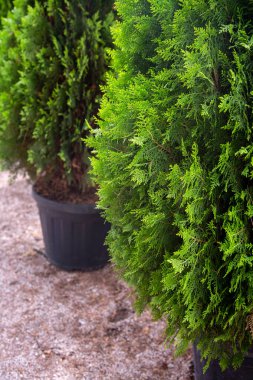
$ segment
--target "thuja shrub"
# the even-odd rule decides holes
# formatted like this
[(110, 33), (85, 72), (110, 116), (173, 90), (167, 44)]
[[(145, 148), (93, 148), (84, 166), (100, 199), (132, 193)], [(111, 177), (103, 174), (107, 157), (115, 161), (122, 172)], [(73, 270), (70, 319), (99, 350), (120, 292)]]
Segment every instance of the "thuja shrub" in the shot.
[(10, 17), (4, 20), (0, 38), (0, 157), (10, 169), (16, 171), (23, 168), (32, 176), (43, 175), (43, 180), (51, 184), (50, 180), (57, 179), (62, 180), (69, 189), (80, 192), (86, 191), (89, 184), (87, 173), (89, 153), (82, 139), (87, 136), (89, 127), (94, 125), (93, 120), (97, 112), (100, 96), (100, 86), (103, 82), (109, 59), (106, 49), (112, 45), (109, 29), (113, 19), (112, 8), (113, 1), (63, 0), (54, 0), (36, 1), (27, 8), (27, 1), (16, 0), (14, 9)]
[(157, 318), (164, 316), (168, 319), (167, 336), (176, 343), (179, 354), (195, 341), (209, 364), (212, 359), (218, 359), (223, 369), (230, 365), (239, 366), (252, 341), (248, 327), (252, 327), (253, 297), (253, 278), (252, 274), (253, 252), (252, 164), (253, 160), (252, 108), (253, 58), (252, 29), (253, 3), (240, 1), (192, 0), (117, 0), (116, 5), (120, 18), (113, 30), (116, 49), (113, 53), (113, 71), (108, 77), (100, 113), (99, 129), (90, 141), (96, 153), (93, 163), (93, 173), (99, 184), (100, 206), (112, 226), (107, 240), (114, 263), (126, 279), (137, 291), (137, 307), (140, 311), (148, 304)]

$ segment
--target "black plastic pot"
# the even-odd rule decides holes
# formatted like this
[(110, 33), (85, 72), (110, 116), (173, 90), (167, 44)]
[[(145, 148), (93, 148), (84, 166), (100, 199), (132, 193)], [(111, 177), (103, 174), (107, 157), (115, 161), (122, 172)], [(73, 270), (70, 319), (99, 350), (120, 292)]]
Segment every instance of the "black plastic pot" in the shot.
[(50, 262), (58, 267), (67, 270), (94, 270), (104, 266), (108, 262), (109, 258), (107, 250), (104, 244), (105, 238), (109, 228), (109, 224), (104, 221), (99, 212), (93, 204), (75, 204), (61, 203), (47, 199), (37, 194), (33, 188), (32, 195), (36, 202), (39, 210), (40, 218), (46, 253)]
[(193, 347), (194, 365), (195, 380), (253, 380), (253, 351), (250, 351), (245, 357), (245, 359), (242, 365), (239, 369), (235, 370), (233, 368), (229, 368), (222, 372), (218, 363), (218, 361), (212, 361), (207, 371), (203, 374), (203, 369), (205, 365), (205, 361), (201, 361), (200, 353), (197, 349), (195, 344)]

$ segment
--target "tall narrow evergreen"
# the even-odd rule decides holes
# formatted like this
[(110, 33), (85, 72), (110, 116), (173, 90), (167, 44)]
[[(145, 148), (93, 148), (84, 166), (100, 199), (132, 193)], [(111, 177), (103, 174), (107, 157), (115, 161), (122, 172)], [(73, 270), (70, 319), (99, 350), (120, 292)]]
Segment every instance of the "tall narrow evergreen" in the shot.
[(253, 139), (252, 129), (253, 57), (253, 2), (214, 0), (117, 0), (116, 6), (121, 19), (114, 28), (114, 39), (117, 47), (113, 54), (113, 73), (109, 75), (100, 113), (100, 127), (90, 142), (96, 153), (93, 163), (93, 173), (100, 186), (100, 206), (113, 226), (107, 240), (113, 260), (127, 281), (135, 287), (137, 295), (137, 305), (140, 310), (148, 304), (157, 317), (165, 316), (168, 321), (167, 335), (176, 343), (179, 353), (188, 347), (189, 343), (196, 341), (202, 353), (208, 360), (218, 359), (223, 369), (231, 364), (235, 367), (239, 366), (245, 353), (253, 342), (247, 327), (253, 314), (253, 231), (252, 185)]
[(10, 17), (5, 20), (0, 36), (0, 157), (10, 169), (17, 170), (22, 167), (32, 175), (43, 175), (43, 180), (50, 181), (57, 178), (73, 191), (84, 192), (89, 184), (87, 173), (89, 153), (83, 141), (88, 133), (88, 124), (92, 126), (94, 118), (97, 113), (101, 91), (100, 86), (103, 82), (109, 59), (106, 49), (111, 46), (111, 38), (109, 29), (113, 19), (112, 10), (113, 1), (63, 0), (54, 0), (36, 1), (26, 9), (27, 0), (15, 0), (14, 9)]

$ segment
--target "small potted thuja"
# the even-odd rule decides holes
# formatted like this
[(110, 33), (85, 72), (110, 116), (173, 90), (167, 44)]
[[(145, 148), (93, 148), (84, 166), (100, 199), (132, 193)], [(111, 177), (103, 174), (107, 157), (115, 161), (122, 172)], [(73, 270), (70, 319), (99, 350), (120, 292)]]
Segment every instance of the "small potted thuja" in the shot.
[(29, 6), (26, 0), (17, 0), (9, 17), (3, 20), (3, 27), (1, 31), (0, 64), (0, 158), (9, 169), (15, 172), (23, 170), (34, 180), (33, 195), (38, 204), (47, 256), (51, 262), (64, 269), (93, 269), (104, 265), (108, 259), (104, 241), (108, 228), (95, 206), (96, 198), (96, 186), (88, 176), (90, 151), (85, 146), (84, 140), (92, 129), (99, 105), (100, 89), (108, 63), (107, 48), (111, 47), (110, 26), (113, 20), (112, 1), (60, 0), (37, 2)]

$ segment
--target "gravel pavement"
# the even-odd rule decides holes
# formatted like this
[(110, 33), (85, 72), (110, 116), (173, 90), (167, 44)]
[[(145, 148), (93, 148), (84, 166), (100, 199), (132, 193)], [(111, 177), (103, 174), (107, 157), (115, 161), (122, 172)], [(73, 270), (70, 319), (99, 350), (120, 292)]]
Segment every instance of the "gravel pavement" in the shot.
[(65, 272), (50, 265), (42, 254), (44, 250), (37, 209), (31, 197), (31, 186), (20, 176), (11, 186), (8, 182), (8, 173), (1, 171), (0, 176), (0, 355), (0, 380), (113, 380), (191, 380), (191, 351), (181, 358), (174, 358), (172, 349), (164, 346), (164, 321), (153, 322), (148, 310), (139, 317), (133, 312), (131, 291), (115, 274), (111, 265), (94, 272)]

